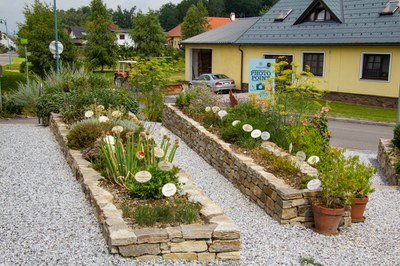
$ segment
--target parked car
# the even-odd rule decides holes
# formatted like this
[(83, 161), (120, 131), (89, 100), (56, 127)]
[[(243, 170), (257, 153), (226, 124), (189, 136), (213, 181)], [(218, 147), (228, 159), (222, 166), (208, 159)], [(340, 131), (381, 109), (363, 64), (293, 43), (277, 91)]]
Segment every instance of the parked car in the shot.
[(189, 82), (189, 87), (196, 86), (204, 86), (204, 85), (210, 88), (215, 92), (227, 91), (231, 90), (235, 90), (235, 81), (224, 74), (216, 74), (206, 73), (208, 74), (203, 74), (196, 78), (195, 78)]

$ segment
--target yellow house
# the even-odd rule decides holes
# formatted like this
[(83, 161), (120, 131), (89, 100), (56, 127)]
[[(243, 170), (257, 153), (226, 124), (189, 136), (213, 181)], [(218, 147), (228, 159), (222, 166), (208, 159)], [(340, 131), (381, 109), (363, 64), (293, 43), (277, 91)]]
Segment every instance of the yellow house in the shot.
[(400, 81), (400, 23), (399, 0), (389, 0), (385, 3), (372, 0), (280, 0), (262, 17), (241, 19), (216, 29), (193, 37), (182, 42), (185, 46), (186, 56), (186, 79), (189, 80), (203, 73), (223, 73), (233, 78), (242, 90), (246, 90), (249, 79), (249, 59), (265, 58), (298, 62), (303, 69), (307, 64), (316, 78), (320, 80), (319, 87), (327, 91), (347, 94), (366, 95), (389, 97), (398, 97)]

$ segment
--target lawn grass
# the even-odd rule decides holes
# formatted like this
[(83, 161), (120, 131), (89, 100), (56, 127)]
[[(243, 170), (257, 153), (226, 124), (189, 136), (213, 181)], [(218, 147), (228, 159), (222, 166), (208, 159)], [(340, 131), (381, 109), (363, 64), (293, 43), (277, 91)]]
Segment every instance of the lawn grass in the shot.
[[(2, 93), (15, 91), (17, 89), (18, 85), (19, 82), (24, 83), (26, 82), (26, 77), (24, 73), (15, 72), (7, 71), (3, 71), (3, 77), (1, 77), (1, 89)], [(32, 78), (31, 74), (30, 77), (31, 78)]]
[(397, 109), (392, 108), (376, 107), (361, 105), (354, 104), (341, 102), (331, 101), (320, 101), (321, 105), (326, 105), (330, 107), (330, 111), (327, 116), (334, 117), (339, 117), (355, 119), (360, 120), (366, 120), (378, 122), (396, 123), (397, 115)]

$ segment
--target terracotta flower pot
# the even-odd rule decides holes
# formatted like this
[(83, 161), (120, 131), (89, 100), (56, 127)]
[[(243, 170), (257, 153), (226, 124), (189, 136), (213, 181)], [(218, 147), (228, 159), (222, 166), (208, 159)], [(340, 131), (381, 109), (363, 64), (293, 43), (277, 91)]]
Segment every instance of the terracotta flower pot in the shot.
[(314, 220), (315, 224), (314, 231), (326, 235), (335, 235), (339, 233), (338, 228), (341, 218), (344, 212), (344, 207), (342, 208), (328, 208), (321, 206), (316, 203), (312, 203), (312, 208), (314, 216)]
[(351, 206), (351, 214), (352, 222), (356, 223), (358, 222), (362, 222), (366, 219), (365, 218), (363, 215), (368, 201), (368, 197), (364, 197), (366, 198), (354, 198), (354, 205)]

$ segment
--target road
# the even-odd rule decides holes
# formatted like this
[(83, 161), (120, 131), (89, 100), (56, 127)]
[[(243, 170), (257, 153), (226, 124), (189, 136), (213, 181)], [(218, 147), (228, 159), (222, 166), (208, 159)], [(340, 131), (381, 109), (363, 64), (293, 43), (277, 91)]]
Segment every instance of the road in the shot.
[(347, 149), (364, 150), (377, 151), (379, 138), (393, 139), (393, 133), (394, 125), (382, 125), (366, 123), (358, 123), (343, 121), (329, 120), (328, 127), (332, 134), (331, 145), (336, 146), (342, 147)]
[[(3, 66), (7, 64), (9, 64), (9, 60), (8, 53), (3, 53), (1, 54), (0, 55), (0, 65), (4, 65)], [(18, 54), (14, 52), (11, 52), (11, 58), (18, 57)]]

